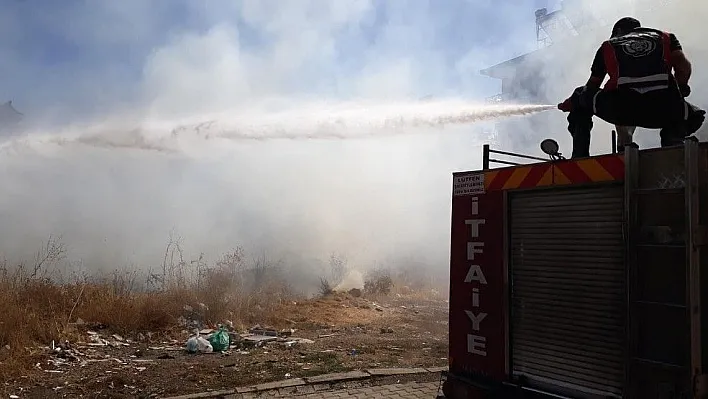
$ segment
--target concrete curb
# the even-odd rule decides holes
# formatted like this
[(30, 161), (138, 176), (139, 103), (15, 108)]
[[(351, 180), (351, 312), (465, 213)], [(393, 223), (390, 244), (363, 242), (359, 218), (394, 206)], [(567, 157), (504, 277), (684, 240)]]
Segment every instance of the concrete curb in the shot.
[(371, 369), (341, 373), (326, 374), (311, 377), (295, 378), (255, 385), (240, 387), (229, 390), (214, 391), (170, 397), (165, 399), (192, 399), (215, 398), (237, 399), (246, 398), (255, 398), (266, 392), (276, 391), (283, 397), (295, 394), (300, 395), (333, 389), (336, 384), (366, 380), (378, 377), (388, 377), (421, 374), (431, 374), (440, 373), (447, 370), (447, 367), (433, 367), (431, 368), (391, 368)]

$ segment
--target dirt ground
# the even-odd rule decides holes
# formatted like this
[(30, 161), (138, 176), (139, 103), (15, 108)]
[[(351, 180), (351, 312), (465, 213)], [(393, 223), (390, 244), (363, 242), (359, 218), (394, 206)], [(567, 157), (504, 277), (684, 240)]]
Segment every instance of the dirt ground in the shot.
[[(69, 351), (39, 347), (34, 371), (2, 384), (0, 391), (6, 398), (153, 398), (223, 389), (284, 379), (360, 369), (392, 367), (431, 367), (447, 365), (448, 303), (441, 299), (426, 299), (395, 295), (376, 299), (359, 298), (346, 294), (336, 294), (323, 298), (283, 304), (272, 328), (294, 330), (291, 337), (269, 342), (260, 347), (238, 343), (225, 353), (188, 354), (184, 345), (191, 333), (183, 328), (161, 337), (140, 335), (132, 337), (114, 336), (111, 331), (87, 324), (81, 331), (82, 342), (64, 344)], [(312, 340), (291, 344), (295, 337)]]

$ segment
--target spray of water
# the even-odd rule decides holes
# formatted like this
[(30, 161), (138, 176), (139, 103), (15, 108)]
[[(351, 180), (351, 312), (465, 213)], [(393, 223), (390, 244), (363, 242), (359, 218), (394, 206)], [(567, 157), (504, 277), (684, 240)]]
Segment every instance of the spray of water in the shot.
[(219, 139), (236, 140), (263, 140), (286, 139), (296, 140), (365, 138), (438, 131), (430, 128), (442, 128), (449, 125), (459, 125), (494, 119), (538, 113), (556, 107), (551, 105), (478, 105), (467, 102), (438, 100), (421, 102), (385, 104), (363, 103), (318, 104), (300, 105), (283, 110), (246, 109), (179, 120), (141, 121), (138, 125), (127, 126), (123, 123), (106, 123), (83, 127), (75, 127), (52, 135), (34, 134), (22, 141), (14, 140), (2, 146), (3, 150), (23, 148), (33, 144), (76, 145), (111, 148), (130, 148), (166, 152), (179, 152), (181, 145), (199, 141)]

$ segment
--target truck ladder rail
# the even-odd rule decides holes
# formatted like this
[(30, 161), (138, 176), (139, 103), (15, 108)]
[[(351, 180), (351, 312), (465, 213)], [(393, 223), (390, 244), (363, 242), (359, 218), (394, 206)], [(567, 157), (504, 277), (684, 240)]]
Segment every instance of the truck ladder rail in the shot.
[(522, 164), (517, 162), (496, 159), (490, 158), (490, 154), (497, 154), (510, 156), (514, 157), (541, 161), (545, 162), (549, 161), (549, 159), (533, 156), (509, 152), (491, 149), (489, 145), (485, 144), (483, 147), (483, 169), (486, 170), (490, 169), (490, 163), (494, 163), (512, 166), (517, 166)]
[[(628, 322), (627, 337), (629, 348), (627, 355), (626, 378), (631, 398), (646, 392), (638, 381), (656, 373), (695, 382), (702, 372), (700, 281), (697, 240), (695, 236), (699, 230), (699, 144), (695, 141), (687, 139), (684, 145), (667, 151), (675, 151), (674, 155), (655, 165), (652, 154), (641, 154), (636, 147), (625, 147), (625, 199), (627, 250), (627, 318)], [(665, 232), (655, 235), (641, 233), (652, 229)], [(675, 178), (669, 183), (660, 177), (673, 174)], [(697, 392), (684, 392), (694, 398)], [(677, 369), (682, 376), (675, 377)], [(689, 330), (680, 329), (685, 325)]]

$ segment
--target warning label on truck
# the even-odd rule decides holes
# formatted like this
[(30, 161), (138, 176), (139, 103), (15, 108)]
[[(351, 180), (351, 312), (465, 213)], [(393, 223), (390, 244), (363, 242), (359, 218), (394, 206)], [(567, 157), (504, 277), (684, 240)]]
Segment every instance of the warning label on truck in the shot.
[(473, 174), (461, 176), (454, 176), (453, 181), (453, 196), (457, 196), (481, 194), (485, 193), (484, 181), (485, 177), (484, 173), (476, 173), (478, 174)]

